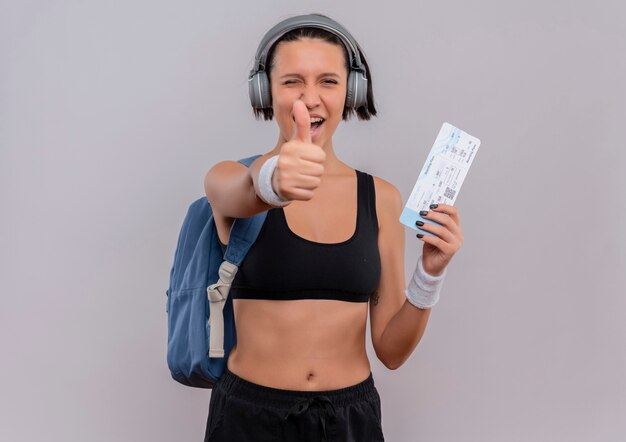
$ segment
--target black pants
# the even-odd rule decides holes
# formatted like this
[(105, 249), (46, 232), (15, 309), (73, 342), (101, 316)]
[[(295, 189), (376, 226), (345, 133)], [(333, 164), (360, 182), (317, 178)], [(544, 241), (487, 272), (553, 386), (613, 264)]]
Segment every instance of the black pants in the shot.
[(375, 442), (384, 441), (381, 424), (381, 414), (380, 399), (371, 374), (366, 380), (353, 386), (331, 391), (295, 391), (276, 389), (255, 384), (238, 377), (227, 369), (213, 388), (210, 400), (205, 442), (296, 442), (300, 441), (313, 442)]

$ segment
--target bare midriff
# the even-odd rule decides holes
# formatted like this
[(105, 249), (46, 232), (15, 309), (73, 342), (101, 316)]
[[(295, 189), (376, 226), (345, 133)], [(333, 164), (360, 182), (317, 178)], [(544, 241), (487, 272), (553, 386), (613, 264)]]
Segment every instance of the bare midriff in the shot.
[(238, 376), (253, 383), (279, 389), (307, 391), (333, 390), (358, 384), (367, 378), (371, 370), (365, 347), (365, 338), (368, 303), (310, 299), (296, 300), (254, 300), (234, 299), (234, 306), (237, 335), (237, 344), (229, 356), (228, 369)]

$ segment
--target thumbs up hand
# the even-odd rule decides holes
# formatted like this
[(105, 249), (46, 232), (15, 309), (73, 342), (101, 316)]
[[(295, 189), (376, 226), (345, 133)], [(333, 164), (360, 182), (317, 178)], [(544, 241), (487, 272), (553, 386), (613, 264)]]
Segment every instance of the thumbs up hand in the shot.
[(308, 201), (313, 198), (315, 190), (319, 187), (324, 170), (324, 162), (326, 158), (326, 153), (321, 147), (312, 143), (310, 132), (311, 125), (309, 112), (304, 102), (298, 100), (294, 102), (292, 111), (295, 121), (293, 137), (282, 145), (278, 157), (276, 168), (272, 177), (272, 186), (276, 193), (284, 199)]
[(301, 100), (296, 100), (293, 105), (292, 112), (294, 116), (294, 133), (292, 139), (303, 143), (312, 144), (310, 133), (311, 128), (310, 115), (306, 106)]

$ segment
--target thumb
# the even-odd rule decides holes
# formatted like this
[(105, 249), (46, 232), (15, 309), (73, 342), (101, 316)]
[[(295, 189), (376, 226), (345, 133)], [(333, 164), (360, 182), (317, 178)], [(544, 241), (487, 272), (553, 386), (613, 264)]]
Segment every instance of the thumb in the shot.
[(311, 143), (310, 128), (310, 115), (306, 106), (302, 100), (296, 100), (293, 105), (292, 111), (295, 121), (295, 130), (293, 139), (310, 144)]

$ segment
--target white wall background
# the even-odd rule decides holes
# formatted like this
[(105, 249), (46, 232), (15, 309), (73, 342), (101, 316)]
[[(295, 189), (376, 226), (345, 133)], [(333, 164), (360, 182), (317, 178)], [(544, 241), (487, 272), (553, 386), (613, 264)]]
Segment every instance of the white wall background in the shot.
[[(259, 39), (276, 21), (296, 13), (323, 12), (344, 23), (353, 33), (369, 57), (380, 115), (371, 123), (351, 122), (340, 128), (335, 141), (338, 155), (351, 165), (394, 182), (406, 199), (442, 121), (448, 121), (483, 140), (459, 201), (466, 241), (451, 266), (440, 304), (434, 310), (426, 336), (411, 359), (397, 371), (387, 371), (371, 353), (375, 379), (383, 400), (383, 425), (389, 441), (626, 441), (626, 205), (624, 198), (626, 91), (626, 7), (622, 1), (419, 1), (415, 2), (307, 1), (218, 2), (185, 0), (52, 1), (0, 0), (0, 278), (3, 293), (0, 314), (0, 439), (4, 441), (198, 441), (203, 435), (210, 392), (182, 387), (171, 380), (165, 363), (166, 337), (165, 292), (178, 231), (189, 203), (203, 194), (202, 179), (210, 166), (221, 159), (235, 159), (272, 148), (276, 138), (274, 124), (255, 121), (248, 106), (246, 78)], [(420, 243), (407, 231), (407, 273), (413, 270)]]

